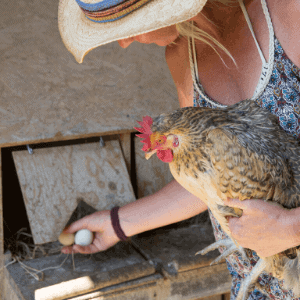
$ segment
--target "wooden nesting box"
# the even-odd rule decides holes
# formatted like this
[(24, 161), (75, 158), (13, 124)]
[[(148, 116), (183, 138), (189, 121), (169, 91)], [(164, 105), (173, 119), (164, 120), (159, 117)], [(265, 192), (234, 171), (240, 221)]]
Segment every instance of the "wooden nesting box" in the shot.
[[(121, 242), (106, 251), (91, 255), (76, 254), (73, 258), (58, 254), (39, 257), (9, 265), (4, 270), (4, 299), (17, 300), (106, 299), (194, 299), (221, 300), (221, 295), (230, 290), (230, 279), (225, 263), (213, 266), (209, 265), (212, 260), (218, 256), (217, 250), (205, 256), (195, 256), (196, 252), (214, 241), (210, 224), (195, 224), (190, 227), (160, 229), (134, 237), (130, 243)], [(82, 212), (91, 213), (98, 209), (108, 209), (117, 204), (123, 205), (135, 199), (118, 139), (105, 139), (105, 146), (101, 146), (98, 142), (72, 146), (35, 149), (32, 155), (25, 151), (14, 152), (13, 154), (25, 201), (35, 243), (42, 244), (56, 241), (61, 229), (79, 203)], [(166, 165), (154, 158), (150, 166), (146, 160), (140, 160), (142, 154), (140, 149), (136, 147), (136, 174), (138, 179), (138, 194), (145, 195), (155, 192), (170, 181), (172, 177)], [(11, 257), (6, 252), (4, 264), (9, 264)], [(41, 272), (33, 272), (38, 278), (29, 275), (28, 271), (41, 270)], [(123, 149), (127, 146), (123, 141)], [(46, 206), (45, 210), (38, 209)], [(27, 271), (23, 268), (26, 264)]]
[[(154, 116), (178, 108), (177, 93), (164, 59), (164, 49), (153, 45), (132, 44), (128, 49), (122, 49), (114, 42), (89, 52), (82, 65), (77, 64), (63, 44), (59, 35), (57, 23), (57, 1), (22, 1), (13, 0), (0, 2), (2, 14), (0, 21), (1, 51), (0, 86), (0, 148), (30, 145), (34, 148), (32, 155), (25, 151), (12, 152), (35, 244), (54, 243), (63, 227), (82, 200), (89, 209), (109, 209), (116, 204), (123, 205), (135, 199), (128, 172), (131, 168), (132, 143), (130, 135), (136, 122), (146, 115)], [(62, 264), (66, 256), (54, 255), (23, 261), (27, 266), (40, 270), (57, 266), (44, 272), (40, 282), (28, 274), (18, 262), (3, 268), (11, 259), (8, 252), (4, 253), (3, 214), (3, 201), (14, 206), (14, 199), (2, 199), (2, 184), (0, 184), (0, 300), (70, 299), (197, 299), (229, 292), (230, 279), (225, 263), (214, 266), (208, 266), (218, 252), (213, 252), (206, 256), (194, 256), (195, 252), (211, 243), (214, 239), (210, 225), (187, 228), (160, 229), (133, 238), (133, 244), (120, 242), (109, 250), (90, 256), (75, 254), (75, 267), (70, 257)], [(154, 192), (172, 179), (166, 166), (156, 161), (145, 163), (136, 147), (137, 183), (140, 196)], [(85, 143), (74, 145), (73, 140), (104, 136), (105, 146), (101, 147), (99, 142), (89, 144)], [(70, 141), (68, 145), (55, 144), (63, 141)], [(52, 147), (41, 148), (46, 143), (52, 143)], [(6, 177), (5, 171), (0, 176)]]
[(98, 143), (38, 149), (31, 155), (26, 151), (13, 152), (13, 155), (22, 190), (33, 237), (35, 244), (42, 244), (57, 241), (59, 235), (62, 231), (79, 203), (82, 199), (88, 204), (97, 210), (112, 209), (115, 205), (122, 206), (136, 199), (135, 198), (132, 188), (120, 145), (117, 140), (108, 141), (102, 146)]

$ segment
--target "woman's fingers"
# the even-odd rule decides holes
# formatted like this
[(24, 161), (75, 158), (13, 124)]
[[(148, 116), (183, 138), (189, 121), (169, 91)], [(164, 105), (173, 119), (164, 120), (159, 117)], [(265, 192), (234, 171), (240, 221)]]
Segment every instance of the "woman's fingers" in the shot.
[(74, 247), (70, 246), (64, 246), (61, 250), (62, 253), (67, 254), (72, 253), (72, 248)]
[(67, 227), (63, 230), (63, 233), (74, 233), (82, 229), (87, 229), (91, 231), (93, 231), (89, 228), (91, 227), (90, 224), (91, 223), (89, 219), (90, 216), (87, 216), (79, 220), (74, 222)]
[(112, 227), (110, 216), (110, 211), (102, 211), (96, 212), (77, 221), (73, 223), (62, 231), (65, 233), (74, 233), (82, 229), (87, 229), (94, 233), (94, 238), (92, 244), (85, 246), (75, 245), (67, 247), (62, 247), (61, 252), (66, 254), (71, 253), (77, 253), (88, 254), (103, 251), (116, 244), (119, 240)]
[(65, 233), (74, 233), (82, 229), (87, 229), (93, 232), (101, 231), (102, 224), (103, 222), (102, 221), (110, 219), (110, 212), (108, 211), (98, 211), (79, 220), (74, 222), (67, 227), (62, 231)]
[(63, 247), (61, 250), (62, 253), (67, 254), (71, 254), (73, 251), (74, 255), (76, 253), (86, 254), (90, 254), (95, 253), (100, 251), (96, 245), (95, 244), (91, 244), (87, 246), (85, 246), (75, 245), (67, 247)]

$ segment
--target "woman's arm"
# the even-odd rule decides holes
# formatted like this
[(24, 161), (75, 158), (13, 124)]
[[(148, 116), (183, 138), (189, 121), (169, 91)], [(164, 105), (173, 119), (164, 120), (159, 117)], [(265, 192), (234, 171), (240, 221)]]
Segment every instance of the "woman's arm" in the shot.
[[(154, 194), (135, 201), (124, 206), (119, 209), (119, 215), (120, 225), (122, 229), (127, 236), (132, 236), (145, 231), (153, 229), (187, 219), (200, 213), (206, 210), (207, 206), (198, 198), (191, 194), (178, 183), (174, 180), (162, 189)], [(117, 243), (119, 240), (115, 233), (111, 223), (110, 211), (105, 210), (96, 212), (77, 221), (71, 224), (68, 228), (63, 231), (66, 233), (74, 233), (81, 229), (88, 229), (94, 233), (94, 237), (93, 244), (84, 247), (77, 245), (62, 248), (62, 253), (94, 253), (105, 250)]]
[(196, 215), (206, 210), (207, 206), (198, 198), (190, 193), (181, 186), (177, 181), (174, 180), (156, 193), (126, 205), (119, 210), (119, 218), (121, 227), (127, 236), (131, 236), (149, 230), (184, 220)]

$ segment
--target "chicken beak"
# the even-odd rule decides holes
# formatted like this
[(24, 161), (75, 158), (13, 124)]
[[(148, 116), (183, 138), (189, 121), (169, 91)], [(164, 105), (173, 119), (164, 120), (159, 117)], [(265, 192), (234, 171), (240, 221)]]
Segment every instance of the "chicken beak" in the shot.
[(150, 159), (151, 156), (156, 153), (157, 149), (153, 150), (149, 152), (145, 153), (145, 157), (147, 160)]

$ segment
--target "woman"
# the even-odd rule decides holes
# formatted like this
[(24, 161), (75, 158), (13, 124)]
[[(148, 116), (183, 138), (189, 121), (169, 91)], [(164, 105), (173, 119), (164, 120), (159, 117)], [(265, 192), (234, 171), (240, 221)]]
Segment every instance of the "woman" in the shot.
[[(265, 0), (209, 1), (201, 0), (181, 1), (171, 7), (168, 0), (156, 1), (152, 0), (124, 18), (120, 19), (125, 13), (121, 8), (113, 11), (118, 13), (108, 18), (105, 6), (100, 13), (91, 12), (91, 7), (78, 2), (84, 8), (87, 19), (80, 10), (81, 17), (73, 20), (74, 24), (86, 25), (84, 33), (92, 36), (87, 42), (88, 46), (83, 47), (77, 34), (67, 28), (72, 22), (66, 13), (68, 7), (73, 6), (72, 15), (79, 6), (73, 0), (61, 0), (59, 12), (59, 24), (61, 33), (66, 46), (74, 55), (78, 62), (82, 62), (84, 56), (89, 50), (112, 40), (118, 40), (121, 47), (126, 48), (134, 41), (142, 43), (155, 43), (160, 46), (166, 46), (166, 59), (177, 88), (180, 106), (200, 106), (221, 107), (234, 104), (244, 99), (251, 99), (278, 116), (280, 123), (284, 130), (299, 137), (300, 133), (300, 2), (296, 0)], [(155, 194), (122, 207), (118, 213), (120, 224), (112, 226), (110, 211), (101, 211), (73, 223), (66, 231), (71, 233), (83, 228), (96, 232), (95, 239), (92, 245), (83, 247), (77, 245), (63, 248), (62, 253), (78, 252), (83, 253), (92, 253), (105, 250), (119, 241), (124, 235), (131, 236), (142, 232), (189, 218), (206, 210), (207, 206), (197, 198), (186, 191), (177, 182), (173, 181), (164, 188)], [(269, 256), (300, 244), (300, 209), (286, 211), (258, 200), (248, 200), (241, 202), (233, 199), (227, 201), (227, 205), (243, 208), (243, 215), (240, 219), (230, 218), (229, 223), (233, 236), (241, 246), (254, 250), (261, 256)], [(235, 253), (226, 260), (233, 279), (231, 299), (235, 299), (241, 282), (258, 259), (257, 254), (253, 252), (249, 255), (251, 266)], [(255, 289), (248, 299), (288, 299), (293, 296), (292, 292), (284, 290), (276, 278), (262, 274), (258, 282), (263, 286), (264, 294)], [(215, 218), (210, 213), (216, 239), (224, 238), (225, 236)], [(110, 23), (105, 28), (95, 22), (105, 22), (109, 19), (119, 19)], [(154, 8), (155, 3), (166, 9), (159, 15), (160, 10)], [(129, 33), (122, 32), (122, 28), (129, 28)], [(120, 227), (123, 232), (116, 234)], [(139, 9), (142, 17), (137, 16)], [(131, 21), (137, 26), (130, 26)], [(167, 16), (163, 21), (161, 15)], [(194, 6), (194, 14), (190, 11)]]

